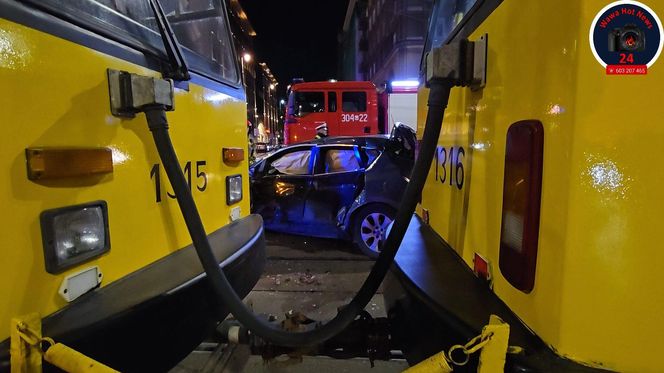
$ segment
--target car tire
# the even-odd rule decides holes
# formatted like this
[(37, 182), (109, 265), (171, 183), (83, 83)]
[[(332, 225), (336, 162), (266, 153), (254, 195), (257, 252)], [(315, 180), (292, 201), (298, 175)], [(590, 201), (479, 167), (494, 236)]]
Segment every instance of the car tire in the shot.
[(354, 214), (353, 225), (353, 240), (357, 247), (366, 255), (371, 258), (377, 258), (380, 252), (379, 248), (382, 240), (384, 241), (388, 226), (392, 223), (396, 215), (396, 211), (391, 207), (384, 204), (375, 203), (364, 206)]

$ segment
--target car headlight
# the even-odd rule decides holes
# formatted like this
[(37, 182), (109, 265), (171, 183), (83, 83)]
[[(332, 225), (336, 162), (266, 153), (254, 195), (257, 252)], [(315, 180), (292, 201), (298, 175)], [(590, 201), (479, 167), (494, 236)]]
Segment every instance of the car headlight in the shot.
[(227, 205), (231, 205), (237, 203), (241, 201), (243, 197), (242, 190), (242, 175), (235, 175), (231, 176), (226, 176), (226, 195)]
[(107, 205), (105, 201), (97, 201), (85, 204), (43, 211), (40, 217), (44, 253), (47, 272), (56, 274), (75, 265), (106, 253), (110, 250), (110, 241), (109, 237)]

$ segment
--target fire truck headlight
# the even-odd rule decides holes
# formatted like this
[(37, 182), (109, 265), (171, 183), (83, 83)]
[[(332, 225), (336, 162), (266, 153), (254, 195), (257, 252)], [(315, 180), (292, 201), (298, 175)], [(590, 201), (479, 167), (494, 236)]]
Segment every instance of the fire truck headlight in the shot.
[(237, 203), (241, 201), (243, 197), (242, 188), (242, 175), (235, 175), (226, 177), (226, 195), (227, 205), (231, 205)]
[(58, 273), (75, 265), (101, 255), (110, 250), (110, 243), (108, 225), (107, 204), (103, 200), (86, 204), (43, 211), (40, 217), (43, 246), (45, 257), (46, 270), (50, 273)]

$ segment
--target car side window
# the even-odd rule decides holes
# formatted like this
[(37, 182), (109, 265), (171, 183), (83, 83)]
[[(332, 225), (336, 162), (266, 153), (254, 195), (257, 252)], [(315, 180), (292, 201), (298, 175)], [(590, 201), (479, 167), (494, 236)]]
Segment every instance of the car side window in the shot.
[(310, 173), (311, 149), (301, 150), (287, 153), (271, 162), (267, 168), (267, 174), (270, 175), (278, 174), (295, 175), (309, 175)]
[(327, 149), (321, 149), (320, 155), (321, 155), (319, 163), (317, 167), (316, 174), (347, 172), (355, 171), (361, 169), (360, 158), (359, 160), (358, 155), (354, 149), (341, 149), (329, 148)]
[(381, 153), (378, 149), (365, 148), (364, 152), (366, 155), (366, 164), (368, 168), (378, 157)]

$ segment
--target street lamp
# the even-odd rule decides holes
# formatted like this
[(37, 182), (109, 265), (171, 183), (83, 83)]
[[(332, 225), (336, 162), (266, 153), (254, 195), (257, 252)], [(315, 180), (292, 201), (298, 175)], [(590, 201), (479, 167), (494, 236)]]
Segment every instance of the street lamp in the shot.
[(243, 55), (243, 59), (245, 63), (247, 63), (251, 62), (252, 58), (252, 55), (250, 53), (246, 52)]

